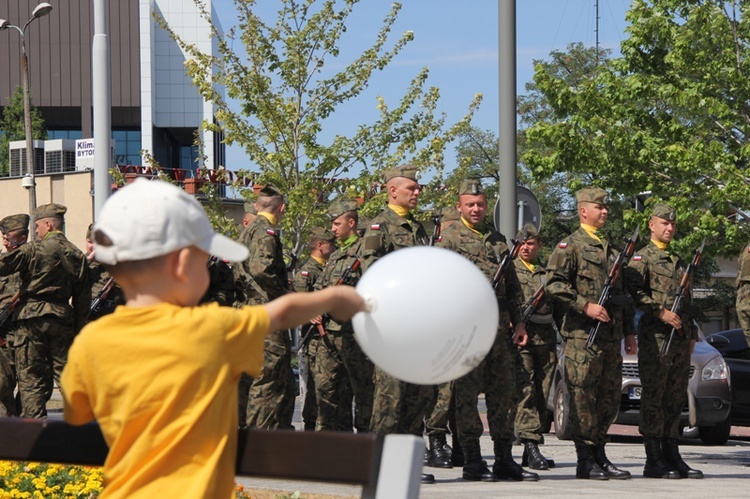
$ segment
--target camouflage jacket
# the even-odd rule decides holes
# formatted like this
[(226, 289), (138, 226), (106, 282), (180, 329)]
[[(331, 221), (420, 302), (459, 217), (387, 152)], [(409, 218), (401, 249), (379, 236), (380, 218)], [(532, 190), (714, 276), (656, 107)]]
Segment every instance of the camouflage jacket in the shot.
[(234, 265), (235, 277), (239, 282), (246, 297), (246, 302), (251, 304), (266, 303), (287, 293), (287, 271), (283, 256), (282, 245), (278, 235), (268, 219), (261, 215), (256, 218), (247, 228), (244, 232), (244, 237), (240, 242), (249, 248), (249, 256), (244, 262), (240, 262)]
[(750, 283), (750, 243), (744, 247), (739, 256), (738, 263), (738, 275), (736, 283), (738, 289), (742, 284)]
[[(338, 249), (330, 256), (325, 268), (315, 285), (315, 289), (321, 289), (336, 285), (339, 280), (347, 269), (352, 266), (357, 259), (360, 251), (361, 241), (359, 239), (345, 248)], [(352, 331), (351, 321), (343, 323), (330, 319), (326, 324), (326, 329), (332, 331)], [(355, 286), (361, 276), (361, 268), (351, 273), (344, 284)]]
[[(510, 252), (505, 237), (487, 224), (479, 229), (481, 235), (471, 230), (461, 221), (444, 228), (435, 246), (446, 248), (455, 251), (471, 261), (487, 276), (488, 280), (492, 280), (504, 255)], [(505, 325), (512, 321), (513, 324), (519, 324), (523, 320), (517, 304), (523, 300), (520, 284), (513, 265), (511, 265), (507, 277), (495, 291), (500, 311), (500, 324)], [(458, 290), (458, 292), (468, 292), (468, 290)]]
[[(564, 337), (587, 337), (588, 329), (596, 323), (584, 314), (583, 307), (590, 302), (597, 303), (601, 295), (610, 267), (617, 258), (617, 251), (604, 239), (597, 241), (588, 235), (584, 229), (580, 228), (559, 243), (551, 254), (547, 269), (545, 289), (550, 297), (565, 310), (562, 332)], [(633, 334), (633, 308), (625, 303), (628, 299), (622, 277), (616, 283), (612, 302), (606, 307), (613, 322), (601, 325), (598, 336), (613, 340), (620, 340), (624, 334)]]
[(18, 272), (21, 280), (20, 286), (22, 299), (14, 313), (15, 320), (35, 318), (50, 314), (63, 319), (72, 319), (76, 333), (85, 325), (88, 316), (91, 299), (91, 291), (88, 273), (89, 269), (88, 263), (83, 253), (65, 238), (61, 231), (51, 231), (42, 240), (25, 244), (10, 252), (0, 256), (0, 276), (6, 276)]
[(300, 267), (293, 280), (293, 288), (295, 292), (308, 292), (313, 291), (316, 282), (323, 271), (324, 266), (311, 257)]
[[(557, 342), (555, 329), (552, 323), (555, 319), (552, 299), (545, 293), (531, 318), (526, 324), (526, 328), (529, 335), (529, 341), (531, 345), (545, 345)], [(519, 257), (514, 260), (515, 271), (520, 284), (523, 297), (523, 301), (519, 303), (520, 311), (523, 315), (534, 294), (542, 284), (546, 271), (542, 264), (538, 264), (532, 273)]]
[[(624, 273), (625, 280), (629, 291), (634, 300), (636, 307), (644, 312), (639, 324), (639, 334), (646, 331), (650, 332), (668, 334), (672, 328), (658, 318), (659, 312), (663, 309), (671, 310), (682, 277), (686, 269), (684, 262), (677, 256), (672, 257), (668, 252), (658, 248), (653, 242), (649, 243), (634, 254)], [(698, 340), (698, 332), (692, 321), (690, 310), (692, 295), (691, 289), (686, 301), (682, 308), (681, 318), (683, 322), (683, 327), (690, 337)]]
[(403, 218), (387, 206), (383, 211), (372, 219), (364, 235), (360, 249), (361, 266), (364, 273), (373, 263), (386, 254), (402, 248), (428, 244), (429, 237), (421, 223), (413, 219)]
[[(89, 318), (89, 322), (114, 311), (118, 305), (123, 305), (126, 301), (121, 288), (115, 283), (108, 293), (106, 297), (100, 305), (98, 311), (91, 311)], [(109, 281), (110, 276), (101, 264), (95, 261), (89, 261), (89, 281), (91, 289), (92, 305), (101, 292), (105, 285)]]

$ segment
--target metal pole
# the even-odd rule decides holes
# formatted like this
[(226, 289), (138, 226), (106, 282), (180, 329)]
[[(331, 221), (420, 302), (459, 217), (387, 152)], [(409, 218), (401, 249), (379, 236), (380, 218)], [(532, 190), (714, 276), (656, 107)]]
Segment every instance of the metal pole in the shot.
[(109, 23), (108, 0), (93, 0), (94, 24), (94, 30), (92, 54), (93, 100), (94, 170), (94, 220), (98, 220), (100, 212), (110, 193), (111, 185), (109, 170), (112, 166), (111, 143), (111, 91), (110, 48), (108, 35)]
[(500, 212), (499, 221), (500, 231), (508, 237), (514, 237), (517, 230), (516, 223), (516, 186), (517, 182), (516, 145), (516, 0), (498, 0), (499, 79), (499, 136), (500, 148), (499, 177), (500, 183), (498, 192)]
[(36, 191), (33, 140), (31, 119), (31, 115), (28, 62), (25, 43), (25, 33), (21, 30), (22, 62), (22, 83), (24, 102), (24, 121), (26, 144), (26, 153), (27, 169), (26, 178), (23, 179), (22, 185), (28, 189), (29, 197), (30, 234), (33, 235), (34, 222), (33, 213), (36, 208)]

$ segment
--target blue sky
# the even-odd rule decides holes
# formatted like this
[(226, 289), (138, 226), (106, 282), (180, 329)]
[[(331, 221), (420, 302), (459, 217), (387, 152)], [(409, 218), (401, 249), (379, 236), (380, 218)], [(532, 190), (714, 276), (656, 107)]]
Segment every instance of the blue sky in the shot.
[[(427, 85), (440, 87), (441, 95), (439, 108), (448, 115), (448, 122), (453, 123), (464, 114), (475, 93), (483, 93), (484, 100), (473, 122), (476, 127), (498, 131), (498, 0), (402, 0), (403, 7), (393, 31), (393, 39), (407, 30), (414, 31), (414, 40), (385, 70), (374, 77), (368, 90), (330, 119), (325, 128), (326, 134), (345, 133), (360, 123), (374, 121), (377, 117), (377, 96), (383, 96), (387, 104), (395, 105), (414, 76), (426, 65), (431, 70)], [(589, 47), (595, 45), (595, 0), (517, 0), (516, 14), (517, 36), (517, 92), (524, 93), (524, 84), (533, 78), (533, 59), (546, 59), (552, 49), (564, 50), (569, 43), (582, 42)], [(342, 66), (371, 44), (392, 2), (385, 0), (362, 0), (350, 18), (341, 56)], [(599, 40), (602, 47), (611, 48), (616, 55), (626, 28), (625, 16), (630, 0), (599, 0)], [(233, 7), (231, 0), (213, 0), (224, 29), (234, 24)], [(258, 0), (257, 13), (267, 21), (273, 24), (281, 0)], [(229, 148), (227, 152), (227, 167), (232, 170), (250, 167), (241, 149)]]

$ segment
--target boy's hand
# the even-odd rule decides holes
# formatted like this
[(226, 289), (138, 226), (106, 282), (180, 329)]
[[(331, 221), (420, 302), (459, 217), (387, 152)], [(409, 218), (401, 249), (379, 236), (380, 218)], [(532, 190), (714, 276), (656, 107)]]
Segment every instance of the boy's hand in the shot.
[(350, 319), (357, 313), (366, 310), (365, 300), (358, 294), (353, 287), (345, 285), (341, 285), (327, 289), (336, 290), (336, 295), (329, 313), (336, 321), (346, 321)]

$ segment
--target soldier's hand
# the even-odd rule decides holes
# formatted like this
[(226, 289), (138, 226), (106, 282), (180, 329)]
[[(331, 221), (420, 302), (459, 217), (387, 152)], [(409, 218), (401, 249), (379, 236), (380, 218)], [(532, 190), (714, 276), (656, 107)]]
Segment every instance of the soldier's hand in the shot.
[(513, 343), (519, 346), (526, 346), (528, 339), (528, 335), (524, 323), (520, 323), (515, 327), (513, 339)]
[(588, 302), (584, 307), (583, 310), (586, 315), (592, 319), (600, 321), (606, 323), (611, 321), (610, 317), (606, 309), (600, 305), (592, 302)]
[(675, 314), (668, 310), (663, 308), (659, 313), (658, 317), (665, 323), (671, 326), (676, 329), (682, 329), (682, 321), (679, 315)]
[(323, 316), (319, 315), (310, 320), (310, 323), (315, 324), (322, 324), (322, 317)]

